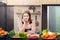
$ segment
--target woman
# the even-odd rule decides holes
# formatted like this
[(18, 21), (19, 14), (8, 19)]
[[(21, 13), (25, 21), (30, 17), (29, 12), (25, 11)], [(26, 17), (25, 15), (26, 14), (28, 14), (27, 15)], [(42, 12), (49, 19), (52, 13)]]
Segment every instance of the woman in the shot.
[(20, 32), (24, 32), (31, 33), (35, 33), (35, 21), (33, 20), (31, 20), (31, 15), (29, 11), (25, 11), (23, 14), (22, 19), (23, 20), (18, 23), (19, 24), (19, 28)]

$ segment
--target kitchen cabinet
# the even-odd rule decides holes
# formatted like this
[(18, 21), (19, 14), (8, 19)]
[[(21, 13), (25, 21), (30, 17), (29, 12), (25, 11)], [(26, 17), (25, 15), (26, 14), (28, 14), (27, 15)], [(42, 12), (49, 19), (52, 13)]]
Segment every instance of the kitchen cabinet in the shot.
[(40, 0), (7, 0), (7, 5), (40, 5)]
[(60, 0), (56, 0), (57, 4), (60, 4)]
[[(42, 8), (42, 16), (43, 14), (42, 19), (42, 29), (47, 29), (51, 31), (52, 32), (58, 32), (60, 30), (59, 25), (60, 27), (60, 18), (59, 20), (60, 14), (59, 16), (60, 12), (59, 9), (60, 11), (60, 6), (58, 5), (53, 6), (55, 5), (43, 5)], [(47, 8), (47, 6), (48, 6), (48, 7)]]
[(57, 4), (57, 1), (58, 1), (59, 4), (59, 0), (19, 0), (20, 1), (16, 0), (7, 0), (7, 4), (10, 5), (37, 5), (48, 4)]
[(56, 0), (40, 0), (40, 3), (43, 4), (56, 4)]
[[(48, 27), (49, 27), (49, 30), (53, 32), (58, 32), (60, 30), (60, 19), (59, 19), (60, 18), (60, 11), (59, 11), (60, 10), (60, 6), (49, 6), (49, 20), (46, 20), (49, 21), (49, 24), (48, 24), (49, 25)], [(54, 17), (53, 17), (54, 14)], [(48, 14), (48, 13), (47, 14)], [(48, 16), (48, 15), (47, 15)]]
[(2, 0), (4, 1), (0, 0), (3, 2), (7, 4), (8, 5), (37, 5), (48, 4), (60, 4), (60, 0)]
[(1, 3), (3, 1), (1, 0), (0, 0)]

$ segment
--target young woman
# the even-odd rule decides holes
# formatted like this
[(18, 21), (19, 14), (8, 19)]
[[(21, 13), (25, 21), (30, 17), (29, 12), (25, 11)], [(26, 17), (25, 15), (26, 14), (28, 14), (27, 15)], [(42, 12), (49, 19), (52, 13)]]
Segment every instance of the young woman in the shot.
[(22, 16), (22, 21), (21, 21), (18, 23), (19, 27), (19, 31), (22, 32), (33, 33), (35, 33), (35, 21), (31, 19), (31, 15), (29, 11), (25, 11)]

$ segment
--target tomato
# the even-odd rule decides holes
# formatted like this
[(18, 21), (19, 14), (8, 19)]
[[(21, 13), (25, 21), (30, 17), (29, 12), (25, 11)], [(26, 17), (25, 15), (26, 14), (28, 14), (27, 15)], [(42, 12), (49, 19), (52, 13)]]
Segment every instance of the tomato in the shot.
[(54, 34), (49, 34), (49, 38), (53, 38), (52, 39), (56, 38), (56, 34), (52, 33)]
[(38, 38), (38, 36), (29, 36), (29, 38)]
[(49, 36), (50, 35), (45, 35), (44, 38), (48, 38)]

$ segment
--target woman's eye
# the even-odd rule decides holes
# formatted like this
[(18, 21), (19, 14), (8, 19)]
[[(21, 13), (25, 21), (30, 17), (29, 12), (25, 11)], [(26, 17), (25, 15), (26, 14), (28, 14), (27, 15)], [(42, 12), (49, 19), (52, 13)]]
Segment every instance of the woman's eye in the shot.
[(28, 16), (27, 15), (27, 17), (28, 17)]
[(27, 17), (29, 16), (25, 16), (23, 17)]
[(25, 15), (24, 17), (26, 17)]

